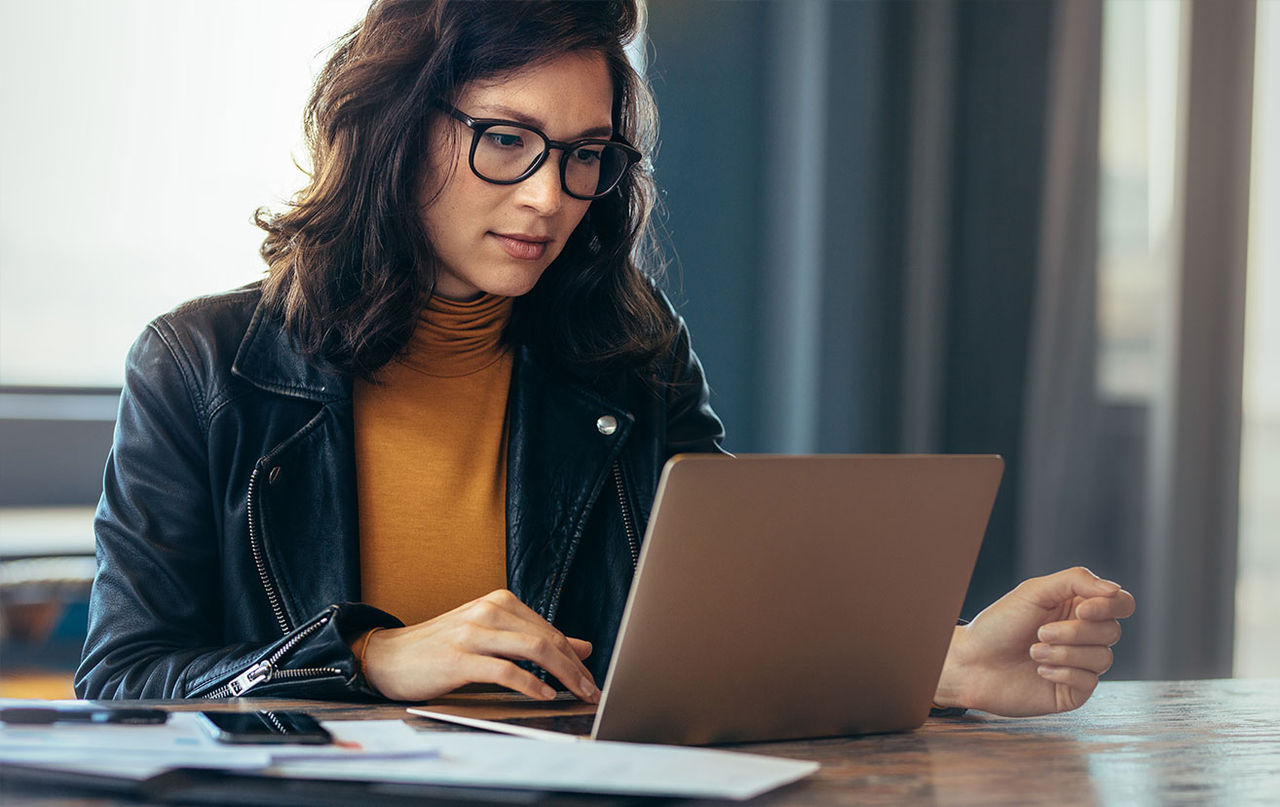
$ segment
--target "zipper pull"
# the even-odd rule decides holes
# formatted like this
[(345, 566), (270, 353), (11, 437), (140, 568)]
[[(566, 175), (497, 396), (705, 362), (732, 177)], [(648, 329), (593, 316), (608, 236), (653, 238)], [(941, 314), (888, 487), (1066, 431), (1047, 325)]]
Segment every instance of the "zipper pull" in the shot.
[(258, 684), (270, 680), (274, 673), (274, 665), (269, 661), (264, 660), (252, 666), (243, 673), (228, 683), (227, 687), (232, 697), (238, 697)]

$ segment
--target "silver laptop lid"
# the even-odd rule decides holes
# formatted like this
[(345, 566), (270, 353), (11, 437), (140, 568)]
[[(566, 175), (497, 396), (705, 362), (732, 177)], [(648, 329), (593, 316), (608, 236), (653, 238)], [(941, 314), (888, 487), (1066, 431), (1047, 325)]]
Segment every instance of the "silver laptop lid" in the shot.
[(665, 466), (592, 733), (596, 739), (692, 744), (769, 740), (903, 730), (919, 726), (927, 714), (1004, 467), (997, 456), (747, 456), (681, 455)]

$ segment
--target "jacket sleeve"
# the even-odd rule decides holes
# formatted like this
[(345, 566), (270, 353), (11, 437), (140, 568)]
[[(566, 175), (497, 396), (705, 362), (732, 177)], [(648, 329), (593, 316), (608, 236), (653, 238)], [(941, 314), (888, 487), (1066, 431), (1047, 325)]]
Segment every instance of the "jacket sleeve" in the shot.
[(75, 679), (76, 696), (95, 699), (218, 697), (237, 695), (252, 687), (254, 696), (340, 698), (374, 694), (361, 676), (347, 642), (369, 627), (400, 625), (396, 618), (363, 604), (334, 604), (307, 620), (288, 635), (271, 642), (226, 644), (220, 617), (237, 592), (224, 589), (220, 576), (220, 511), (211, 489), (207, 447), (205, 403), (188, 382), (192, 370), (154, 322), (135, 343), (127, 359), (125, 384), (95, 523), (97, 570), (91, 593), (86, 643)]
[(666, 430), (666, 448), (668, 456), (683, 453), (723, 452), (724, 427), (710, 405), (710, 389), (706, 381), (701, 363), (691, 347), (689, 331), (683, 318), (677, 316), (678, 333), (674, 346), (665, 390), (667, 419)]

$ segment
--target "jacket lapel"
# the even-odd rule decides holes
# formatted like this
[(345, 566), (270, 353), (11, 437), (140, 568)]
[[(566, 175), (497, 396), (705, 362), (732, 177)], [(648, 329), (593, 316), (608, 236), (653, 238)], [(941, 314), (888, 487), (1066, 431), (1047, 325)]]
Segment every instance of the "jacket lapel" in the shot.
[(583, 532), (588, 515), (634, 423), (632, 414), (590, 391), (557, 378), (538, 362), (527, 345), (516, 348), (508, 406), (509, 416), (507, 467), (507, 583), (514, 593), (545, 617), (553, 617), (556, 597)]
[(260, 303), (238, 350), (231, 372), (258, 388), (293, 400), (279, 400), (261, 416), (292, 425), (268, 438), (258, 462), (249, 518), (256, 520), (271, 575), (289, 620), (296, 626), (330, 604), (360, 600), (360, 569), (354, 457), (354, 431), (350, 380), (338, 372), (320, 368), (298, 353), (281, 326)]

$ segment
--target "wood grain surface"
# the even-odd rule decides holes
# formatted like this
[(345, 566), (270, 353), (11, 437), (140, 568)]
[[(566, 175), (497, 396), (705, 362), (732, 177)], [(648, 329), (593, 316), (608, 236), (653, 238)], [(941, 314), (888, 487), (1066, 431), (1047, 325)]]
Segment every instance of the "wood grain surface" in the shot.
[[(812, 777), (751, 802), (762, 805), (1059, 805), (1280, 804), (1280, 679), (1222, 680), (1179, 682), (1104, 682), (1083, 710), (1039, 718), (1006, 719), (974, 712), (959, 718), (930, 718), (922, 728), (910, 733), (733, 746), (745, 751), (821, 761), (822, 769)], [(405, 718), (420, 731), (461, 730), (404, 714), (404, 704), (361, 704), (308, 701), (246, 699), (220, 702), (153, 702), (176, 710), (277, 708), (309, 711), (323, 719)], [(0, 804), (97, 805), (136, 803), (107, 797), (87, 798), (28, 783), (0, 782)], [(500, 703), (500, 696), (469, 696)]]

